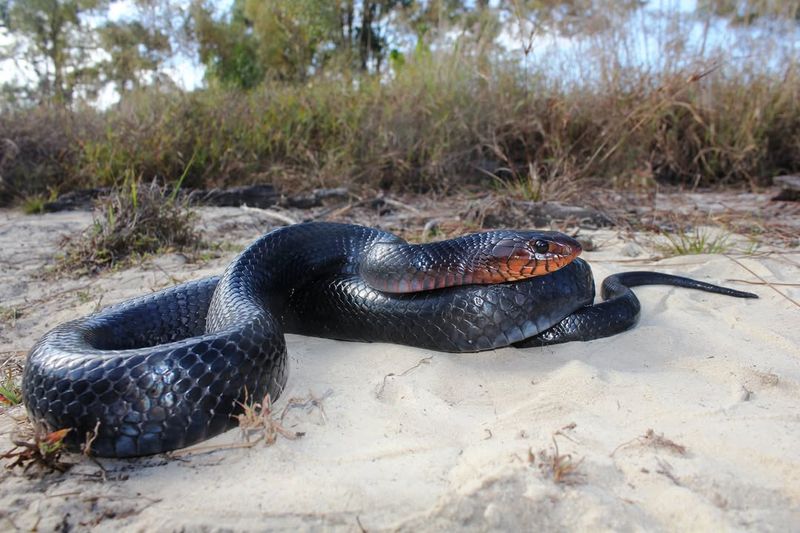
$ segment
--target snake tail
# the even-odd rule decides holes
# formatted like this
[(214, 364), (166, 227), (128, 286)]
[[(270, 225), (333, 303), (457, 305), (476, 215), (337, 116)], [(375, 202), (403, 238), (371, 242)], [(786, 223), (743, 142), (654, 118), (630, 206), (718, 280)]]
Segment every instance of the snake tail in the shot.
[(759, 298), (756, 294), (720, 286), (685, 277), (661, 273), (644, 271), (633, 271), (609, 276), (602, 282), (601, 291), (603, 302), (581, 308), (566, 317), (553, 327), (539, 334), (513, 345), (520, 348), (551, 345), (574, 341), (585, 341), (612, 336), (626, 331), (638, 323), (641, 307), (640, 302), (630, 287), (646, 285), (666, 285), (692, 289), (739, 298)]

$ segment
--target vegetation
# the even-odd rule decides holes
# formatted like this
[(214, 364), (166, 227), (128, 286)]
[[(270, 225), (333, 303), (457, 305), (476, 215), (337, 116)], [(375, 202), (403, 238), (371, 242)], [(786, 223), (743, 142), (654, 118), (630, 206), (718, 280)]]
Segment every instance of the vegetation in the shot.
[[(578, 0), (555, 2), (509, 2), (496, 9), (487, 2), (411, 1), (235, 0), (229, 13), (216, 13), (210, 3), (192, 0), (184, 20), (175, 15), (182, 0), (139, 0), (132, 19), (110, 22), (90, 32), (81, 9), (106, 10), (108, 2), (65, 0), (39, 2), (0, 0), (6, 31), (18, 36), (17, 58), (51, 66), (37, 74), (36, 91), (7, 88), (4, 111), (0, 118), (0, 202), (84, 187), (123, 184), (128, 176), (141, 176), (169, 185), (184, 176), (186, 186), (215, 186), (268, 181), (288, 189), (345, 184), (370, 187), (445, 190), (469, 184), (500, 185), (532, 199), (542, 199), (555, 188), (585, 180), (612, 186), (649, 186), (658, 181), (695, 187), (721, 184), (760, 187), (775, 174), (800, 171), (800, 77), (797, 33), (798, 7), (793, 3), (702, 1), (695, 12), (664, 11), (649, 3)], [(187, 92), (170, 83), (164, 65), (186, 53), (206, 66), (206, 87)], [(52, 21), (59, 8), (71, 14), (59, 34), (66, 60), (52, 56), (55, 40), (42, 41), (27, 18)], [(110, 57), (90, 65), (73, 50), (82, 31), (104, 47)], [(121, 100), (105, 110), (87, 105), (102, 87), (114, 87)], [(766, 39), (759, 24), (768, 24), (773, 36)]]
[(17, 319), (21, 318), (24, 315), (21, 309), (13, 307), (0, 306), (0, 323), (10, 323), (13, 327), (15, 324)]
[(692, 231), (687, 231), (680, 229), (673, 234), (669, 233), (662, 233), (668, 242), (663, 245), (663, 250), (669, 255), (719, 254), (727, 252), (730, 247), (728, 240), (730, 235), (726, 233), (717, 233), (710, 229), (706, 229), (695, 227)]
[(12, 442), (15, 447), (1, 454), (0, 459), (6, 459), (11, 461), (7, 464), (7, 468), (21, 467), (26, 472), (35, 466), (40, 473), (53, 471), (64, 472), (72, 465), (59, 460), (64, 450), (64, 440), (71, 429), (63, 429), (51, 432), (47, 432), (41, 428), (36, 428), (29, 431), (24, 435), (13, 437)]
[(14, 406), (19, 405), (22, 401), (22, 391), (19, 383), (11, 371), (7, 370), (4, 377), (0, 383), (0, 406)]
[(129, 179), (126, 186), (120, 188), (109, 196), (101, 199), (98, 204), (99, 210), (92, 226), (75, 240), (66, 240), (65, 253), (60, 265), (62, 270), (95, 272), (128, 259), (167, 249), (189, 249), (199, 245), (199, 237), (193, 227), (193, 214), (174, 193), (177, 189), (171, 193), (157, 183), (143, 184), (138, 180)]

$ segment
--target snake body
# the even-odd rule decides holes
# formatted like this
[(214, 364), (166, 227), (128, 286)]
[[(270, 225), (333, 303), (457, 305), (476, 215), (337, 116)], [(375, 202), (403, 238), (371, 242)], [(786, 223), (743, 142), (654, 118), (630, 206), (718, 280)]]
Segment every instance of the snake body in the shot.
[(756, 296), (677, 276), (644, 272), (633, 272), (607, 277), (602, 286), (604, 302), (594, 305), (594, 283), (589, 265), (576, 257), (581, 250), (577, 242), (558, 233), (502, 231), (482, 233), (424, 245), (411, 245), (389, 233), (360, 226), (329, 223), (305, 223), (277, 229), (258, 239), (233, 261), (222, 276), (189, 282), (106, 308), (93, 315), (57, 326), (43, 337), (29, 353), (23, 379), (23, 398), (33, 421), (51, 430), (71, 428), (65, 443), (75, 450), (92, 434), (91, 452), (99, 456), (125, 457), (152, 454), (191, 445), (233, 427), (245, 401), (269, 396), (276, 400), (287, 380), (286, 332), (356, 341), (391, 342), (450, 352), (474, 352), (512, 345), (535, 346), (614, 335), (635, 325), (640, 305), (629, 286), (657, 283), (681, 286), (740, 297)]

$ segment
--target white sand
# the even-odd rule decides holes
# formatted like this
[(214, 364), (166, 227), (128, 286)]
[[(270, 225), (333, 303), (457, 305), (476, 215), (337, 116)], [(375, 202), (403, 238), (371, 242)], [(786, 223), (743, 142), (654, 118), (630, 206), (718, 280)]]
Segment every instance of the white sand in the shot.
[[(0, 530), (73, 528), (124, 531), (180, 530), (199, 531), (289, 529), (384, 530), (700, 530), (790, 531), (800, 527), (800, 309), (770, 288), (726, 280), (759, 280), (732, 259), (721, 255), (675, 257), (642, 267), (621, 253), (626, 243), (609, 230), (592, 234), (600, 250), (584, 254), (599, 280), (609, 273), (636, 268), (681, 274), (759, 293), (761, 300), (744, 300), (663, 286), (636, 288), (644, 309), (637, 328), (612, 338), (545, 348), (455, 355), (386, 344), (362, 344), (289, 336), (290, 374), (287, 390), (275, 407), (281, 411), (291, 397), (320, 396), (325, 410), (290, 409), (284, 425), (306, 435), (294, 441), (280, 437), (273, 446), (190, 454), (177, 459), (100, 460), (108, 479), (103, 483), (97, 464), (81, 458), (67, 474), (30, 479), (17, 471), (0, 473)], [(4, 350), (26, 351), (34, 340), (57, 323), (92, 311), (100, 298), (105, 305), (180, 281), (221, 271), (232, 252), (199, 268), (174, 255), (94, 279), (45, 282), (29, 276), (53, 254), (56, 236), (87, 224), (88, 214), (74, 213), (29, 217), (5, 210), (0, 213), (0, 298), (4, 307), (24, 307), (24, 315), (0, 330)], [(800, 283), (800, 250), (754, 256), (733, 255), (769, 283)], [(265, 230), (266, 224), (236, 210), (207, 210), (202, 217), (207, 226), (241, 243)], [(558, 484), (538, 456), (541, 450), (552, 456), (554, 438), (562, 455), (568, 454), (578, 469)], [(239, 430), (233, 430), (204, 444), (239, 443)], [(8, 433), (17, 410), (0, 415), (0, 431)], [(785, 294), (800, 301), (800, 286), (777, 286)]]

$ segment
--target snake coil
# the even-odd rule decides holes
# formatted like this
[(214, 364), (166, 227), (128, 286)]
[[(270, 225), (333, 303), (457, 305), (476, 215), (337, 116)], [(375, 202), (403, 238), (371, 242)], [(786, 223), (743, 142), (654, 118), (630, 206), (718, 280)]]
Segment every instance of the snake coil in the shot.
[(535, 346), (614, 335), (635, 325), (640, 305), (629, 286), (657, 283), (675, 285), (740, 297), (756, 296), (680, 277), (646, 272), (632, 272), (609, 277), (603, 283), (604, 302), (594, 305), (594, 283), (589, 265), (577, 258), (581, 246), (567, 236), (551, 232), (494, 231), (426, 245), (410, 245), (390, 233), (360, 226), (328, 223), (306, 223), (277, 229), (254, 242), (231, 263), (222, 276), (193, 281), (121, 303), (56, 327), (37, 342), (29, 353), (23, 379), (23, 397), (31, 419), (51, 430), (71, 428), (65, 443), (76, 450), (96, 428), (91, 450), (95, 455), (123, 457), (152, 454), (190, 445), (232, 428), (246, 398), (279, 397), (288, 377), (284, 332), (366, 342), (390, 342), (449, 352), (474, 352), (512, 345)]

